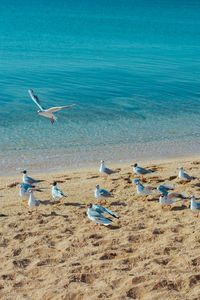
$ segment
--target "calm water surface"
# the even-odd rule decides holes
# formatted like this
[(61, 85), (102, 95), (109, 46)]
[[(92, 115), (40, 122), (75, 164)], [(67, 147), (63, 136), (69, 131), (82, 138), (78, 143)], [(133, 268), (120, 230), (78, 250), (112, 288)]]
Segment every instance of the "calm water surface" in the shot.
[[(200, 148), (200, 19), (200, 1), (145, 0), (119, 1), (64, 1), (10, 1), (1, 0), (0, 6), (0, 172), (23, 168), (76, 166), (88, 163), (94, 164), (102, 158), (108, 161), (121, 160), (131, 160), (181, 155), (200, 154)], [(37, 108), (30, 98), (27, 91), (29, 87), (33, 89), (40, 99), (44, 107), (73, 104), (78, 104), (69, 110), (57, 112), (58, 121), (52, 126), (49, 120), (37, 115)]]

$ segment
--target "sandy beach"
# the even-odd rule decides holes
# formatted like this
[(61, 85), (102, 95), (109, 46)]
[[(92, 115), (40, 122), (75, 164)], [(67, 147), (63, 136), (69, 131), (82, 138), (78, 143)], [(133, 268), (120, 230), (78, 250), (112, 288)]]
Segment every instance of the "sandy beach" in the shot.
[[(44, 188), (43, 192), (35, 192), (36, 198), (42, 202), (37, 213), (28, 214), (29, 209), (27, 204), (22, 202), (17, 184), (22, 182), (22, 174), (0, 177), (0, 249), (1, 253), (0, 286), (0, 298), (20, 300), (25, 299), (37, 300), (64, 299), (147, 299), (200, 299), (200, 255), (199, 251), (200, 235), (200, 219), (194, 217), (194, 213), (189, 209), (190, 201), (184, 200), (173, 204), (171, 210), (166, 209), (162, 210), (158, 201), (160, 193), (156, 192), (147, 197), (145, 201), (136, 193), (136, 187), (131, 181), (139, 176), (134, 175), (131, 165), (127, 164), (106, 165), (120, 173), (111, 175), (105, 180), (99, 173), (99, 166), (88, 168), (33, 173), (30, 169), (28, 174), (33, 178), (46, 180), (38, 186)], [(138, 162), (142, 167), (156, 170), (151, 174), (143, 176), (141, 183), (157, 186), (162, 183), (173, 184), (175, 191), (199, 197), (200, 184), (198, 179), (190, 182), (185, 182), (178, 179), (178, 167), (182, 166), (192, 176), (199, 178), (200, 162), (200, 156), (158, 161)], [(87, 203), (94, 203), (103, 204), (104, 200), (94, 199), (95, 184), (113, 193), (113, 198), (109, 198), (104, 205), (120, 216), (109, 226), (96, 226), (86, 215)], [(54, 180), (58, 181), (58, 186), (68, 197), (61, 200), (59, 205), (52, 200), (50, 183)]]

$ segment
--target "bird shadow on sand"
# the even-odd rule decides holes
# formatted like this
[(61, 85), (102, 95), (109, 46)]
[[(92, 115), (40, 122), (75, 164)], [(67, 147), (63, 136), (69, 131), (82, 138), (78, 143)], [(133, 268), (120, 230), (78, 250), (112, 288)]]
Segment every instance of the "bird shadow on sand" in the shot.
[(158, 198), (152, 198), (150, 199), (146, 200), (149, 202), (158, 202)]
[(197, 183), (192, 186), (194, 187), (200, 187), (200, 183)]
[(113, 225), (111, 225), (111, 224), (107, 226), (107, 228), (112, 230), (116, 230), (121, 228), (121, 226)]
[(127, 206), (127, 204), (123, 202), (114, 202), (110, 203), (110, 206)]
[(59, 216), (64, 218), (68, 218), (68, 215), (64, 215), (56, 213), (56, 212), (53, 211), (49, 214), (40, 214), (44, 217), (48, 217), (53, 216), (53, 217), (58, 216), (59, 218)]
[(189, 208), (185, 205), (181, 205), (183, 206), (175, 206), (170, 210), (172, 211), (176, 211), (188, 209)]
[(41, 201), (40, 199), (40, 203), (43, 205), (53, 205), (60, 204), (60, 201), (53, 201), (47, 200)]
[(73, 203), (66, 202), (68, 203), (63, 203), (63, 205), (68, 206), (72, 206), (77, 207), (84, 206), (85, 208), (85, 204), (83, 203), (71, 202)]
[(0, 217), (8, 217), (8, 215), (0, 214)]

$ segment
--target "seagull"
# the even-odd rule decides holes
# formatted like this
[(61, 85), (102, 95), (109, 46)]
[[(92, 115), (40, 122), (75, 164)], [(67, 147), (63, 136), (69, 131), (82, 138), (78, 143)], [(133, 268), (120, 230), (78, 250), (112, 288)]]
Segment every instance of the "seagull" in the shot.
[(133, 166), (133, 170), (135, 174), (139, 175), (143, 175), (153, 173), (153, 171), (145, 169), (141, 167), (140, 168), (136, 162), (134, 165), (130, 165)]
[(195, 196), (193, 195), (192, 194), (190, 208), (192, 211), (196, 211), (197, 209), (197, 213), (196, 217), (200, 216), (199, 215), (200, 206), (200, 202), (196, 202)]
[(181, 200), (177, 200), (169, 199), (167, 195), (161, 194), (159, 198), (159, 202), (162, 206), (163, 209), (165, 207), (163, 206), (169, 205), (170, 209), (171, 208), (171, 204), (175, 202), (179, 202)]
[(115, 174), (113, 173), (118, 173), (118, 171), (114, 171), (108, 168), (106, 168), (103, 160), (101, 160), (101, 164), (99, 170), (100, 173), (106, 175)]
[(183, 199), (188, 199), (189, 196), (185, 194), (183, 194), (176, 192), (170, 192), (170, 193), (168, 192), (169, 188), (167, 190), (166, 186), (168, 187), (172, 185), (159, 185), (161, 186), (157, 187), (157, 189), (161, 194), (162, 195), (166, 196), (168, 199), (172, 199), (173, 197)]
[[(40, 201), (35, 199), (35, 197), (33, 193), (33, 190), (31, 189), (29, 189), (29, 195), (30, 193), (28, 204), (29, 207), (36, 207), (36, 208), (42, 203)], [(31, 213), (30, 211), (29, 213)]]
[(183, 167), (179, 167), (179, 176), (178, 174), (179, 178), (180, 179), (186, 180), (189, 181), (196, 179), (193, 177), (192, 177), (186, 173), (184, 171)]
[(88, 206), (89, 206), (87, 213), (89, 219), (90, 219), (96, 223), (102, 224), (106, 226), (107, 226), (112, 222), (114, 222), (110, 219), (106, 218), (103, 214), (103, 213), (107, 213), (118, 218), (118, 216), (111, 211), (103, 207), (102, 206), (89, 204)]
[(28, 91), (31, 98), (39, 108), (40, 110), (36, 112), (40, 115), (51, 119), (51, 124), (53, 124), (57, 119), (53, 114), (53, 112), (60, 111), (58, 110), (64, 109), (68, 109), (68, 108), (76, 105), (77, 104), (67, 105), (69, 106), (54, 107), (47, 109), (46, 109), (42, 106), (40, 101), (38, 97), (34, 94), (33, 90), (29, 89)]
[(149, 195), (153, 193), (152, 190), (153, 189), (155, 189), (155, 187), (147, 186), (142, 185), (140, 181), (140, 179), (134, 179), (132, 182), (136, 184), (137, 194), (140, 195)]
[(112, 197), (111, 193), (103, 189), (100, 189), (100, 187), (97, 183), (96, 188), (94, 191), (94, 194), (95, 198), (105, 198)]
[(94, 204), (92, 205), (93, 209), (94, 209), (98, 212), (104, 214), (102, 213), (107, 214), (109, 214), (114, 217), (118, 219), (119, 219), (119, 216), (110, 210), (104, 207), (97, 204)]
[(52, 195), (54, 199), (59, 200), (64, 197), (68, 197), (65, 195), (64, 194), (61, 190), (57, 188), (57, 182), (54, 181), (51, 185), (53, 185), (52, 190)]
[(174, 185), (168, 184), (164, 185), (159, 185), (157, 188), (157, 189), (161, 194), (168, 195), (168, 190), (173, 190), (174, 187), (172, 186)]
[(42, 182), (43, 181), (45, 180), (36, 180), (32, 178), (27, 176), (27, 171), (25, 170), (20, 173), (23, 173), (23, 183), (30, 184), (30, 185)]
[(30, 188), (35, 188), (35, 186), (25, 183), (21, 183), (17, 185), (20, 187), (20, 196), (23, 197), (29, 198), (30, 194), (28, 191)]
[(163, 206), (169, 205), (170, 208), (170, 205), (176, 202), (182, 201), (180, 200), (176, 200), (172, 199), (172, 197), (184, 199), (184, 200), (188, 199), (188, 196), (186, 195), (181, 194), (177, 193), (170, 193), (169, 195), (167, 191), (167, 194), (161, 194), (159, 198), (159, 202), (162, 206), (163, 209), (165, 207)]

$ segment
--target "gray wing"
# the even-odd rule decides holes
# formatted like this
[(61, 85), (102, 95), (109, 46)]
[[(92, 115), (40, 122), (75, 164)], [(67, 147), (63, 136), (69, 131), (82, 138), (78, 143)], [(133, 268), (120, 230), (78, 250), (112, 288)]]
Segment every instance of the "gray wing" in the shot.
[(107, 213), (111, 215), (116, 218), (119, 218), (119, 216), (110, 210), (99, 205), (93, 205), (93, 207), (95, 210), (96, 211), (100, 213), (100, 214), (103, 213)]
[(93, 210), (89, 209), (87, 212), (88, 217), (93, 221), (97, 223), (99, 223), (107, 226), (108, 225), (112, 222), (113, 222), (113, 221), (109, 219), (104, 216), (99, 212), (97, 210)]
[(29, 89), (28, 91), (31, 98), (39, 108), (42, 112), (43, 111), (46, 109), (43, 108), (39, 99), (34, 93), (33, 90)]
[(186, 173), (183, 174), (183, 175), (185, 179), (189, 180), (193, 180), (193, 177), (190, 176)]
[(138, 168), (138, 172), (141, 174), (145, 174), (152, 173), (152, 171), (139, 167), (136, 168)]
[(46, 110), (46, 112), (50, 113), (58, 111), (62, 109), (67, 109), (71, 107), (76, 105), (77, 104), (72, 104), (72, 105), (57, 107), (53, 107)]
[(175, 187), (171, 184), (162, 184), (164, 185), (160, 185), (159, 187), (164, 188), (166, 190), (173, 190), (174, 188)]
[(162, 186), (164, 185), (161, 185), (157, 187), (157, 190), (162, 194), (166, 196), (168, 195), (168, 193), (166, 189), (164, 189), (166, 188)]
[(102, 188), (99, 192), (101, 196), (107, 197), (111, 197), (111, 196), (110, 192), (107, 191), (103, 189)]
[(168, 198), (171, 199), (174, 197), (176, 198), (187, 199), (188, 197), (188, 195), (183, 194), (175, 192), (170, 193), (168, 194)]

